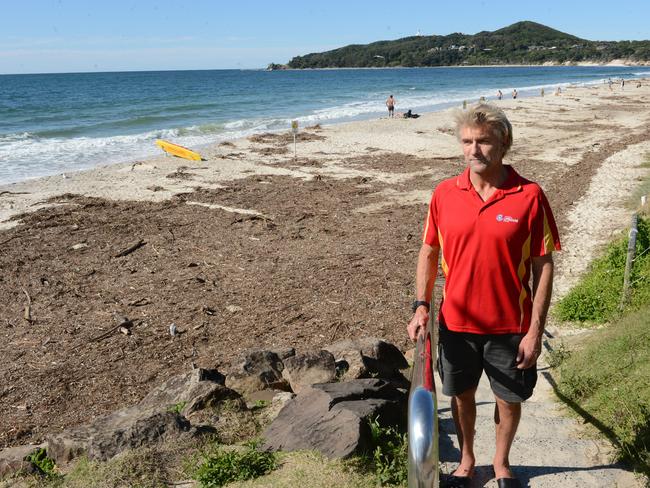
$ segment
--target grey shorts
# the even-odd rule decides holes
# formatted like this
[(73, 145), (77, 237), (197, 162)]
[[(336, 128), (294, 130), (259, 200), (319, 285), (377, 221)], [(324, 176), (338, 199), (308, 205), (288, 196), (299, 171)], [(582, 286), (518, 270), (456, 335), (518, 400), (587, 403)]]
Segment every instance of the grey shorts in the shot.
[(537, 380), (536, 366), (524, 370), (516, 369), (516, 357), (523, 334), (509, 334), (487, 335), (453, 332), (440, 325), (438, 366), (443, 385), (443, 394), (450, 396), (458, 395), (477, 386), (483, 371), (488, 376), (492, 390), (497, 397), (506, 401), (516, 403), (522, 402), (531, 397)]

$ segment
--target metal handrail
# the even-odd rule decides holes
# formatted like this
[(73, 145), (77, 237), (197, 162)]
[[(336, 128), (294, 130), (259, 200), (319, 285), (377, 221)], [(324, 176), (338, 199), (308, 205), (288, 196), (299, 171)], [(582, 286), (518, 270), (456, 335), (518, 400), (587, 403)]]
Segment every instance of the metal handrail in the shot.
[(416, 341), (416, 345), (409, 398), (408, 413), (408, 488), (438, 488), (439, 484), (439, 455), (437, 401), (434, 378), (433, 374), (437, 348), (437, 337), (433, 332), (432, 319), (425, 330), (421, 331)]

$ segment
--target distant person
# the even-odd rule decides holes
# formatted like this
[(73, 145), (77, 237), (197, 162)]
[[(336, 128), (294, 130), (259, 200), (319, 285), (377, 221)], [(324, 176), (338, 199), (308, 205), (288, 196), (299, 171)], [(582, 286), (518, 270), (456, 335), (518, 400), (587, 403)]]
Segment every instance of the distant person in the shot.
[(418, 114), (414, 114), (410, 108), (406, 113), (403, 114), (403, 118), (419, 118), (420, 115)]
[(518, 93), (516, 89), (513, 89), (512, 96), (513, 99), (517, 99)]
[(503, 94), (501, 90), (498, 90), (497, 93), (497, 98), (498, 100), (502, 100)]
[(636, 88), (640, 88), (642, 85), (641, 81), (640, 83), (639, 81), (636, 86)]
[(390, 118), (394, 117), (394, 109), (396, 104), (396, 100), (394, 98), (392, 94), (391, 94), (385, 102), (388, 109), (389, 117)]
[(610, 90), (614, 89), (612, 87), (613, 83), (610, 77), (608, 80), (608, 85)]
[(625, 81), (622, 77), (621, 79), (621, 87), (623, 90), (625, 85)]
[(544, 88), (541, 88), (540, 94), (542, 98), (543, 97), (544, 97), (545, 92)]
[(558, 86), (555, 92), (555, 96), (557, 96), (561, 94), (561, 87)]

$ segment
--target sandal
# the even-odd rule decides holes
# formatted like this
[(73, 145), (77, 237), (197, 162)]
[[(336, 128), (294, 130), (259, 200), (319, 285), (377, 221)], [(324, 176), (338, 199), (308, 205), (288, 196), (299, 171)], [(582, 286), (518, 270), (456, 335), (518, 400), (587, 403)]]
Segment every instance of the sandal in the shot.
[(440, 482), (440, 488), (469, 488), (471, 481), (471, 477), (467, 476), (462, 476), (450, 475)]
[(499, 488), (521, 488), (521, 485), (519, 481), (515, 478), (501, 478), (496, 480)]

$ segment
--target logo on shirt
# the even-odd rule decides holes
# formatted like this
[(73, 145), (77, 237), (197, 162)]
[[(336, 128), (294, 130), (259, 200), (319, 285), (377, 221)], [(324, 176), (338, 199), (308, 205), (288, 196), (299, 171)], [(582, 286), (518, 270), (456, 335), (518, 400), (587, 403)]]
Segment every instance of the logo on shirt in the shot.
[(514, 223), (518, 223), (518, 219), (511, 216), (500, 214), (496, 215), (496, 220), (499, 222), (504, 222), (508, 223), (509, 222)]

